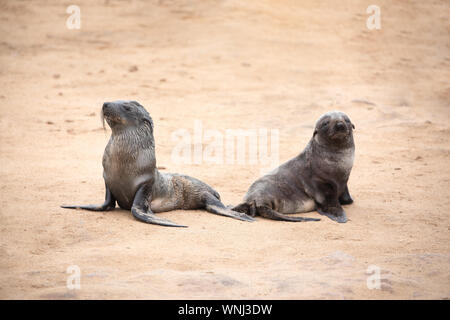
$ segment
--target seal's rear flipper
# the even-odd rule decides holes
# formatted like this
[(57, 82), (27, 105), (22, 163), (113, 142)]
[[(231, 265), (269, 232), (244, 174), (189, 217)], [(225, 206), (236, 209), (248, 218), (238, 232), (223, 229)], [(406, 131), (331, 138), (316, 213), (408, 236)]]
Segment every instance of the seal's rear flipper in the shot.
[(165, 219), (158, 217), (153, 213), (148, 211), (146, 212), (139, 208), (133, 205), (131, 211), (134, 217), (139, 220), (147, 223), (171, 227), (188, 227), (184, 225), (180, 225)]
[(324, 215), (330, 218), (330, 219), (339, 223), (345, 223), (348, 221), (347, 216), (344, 210), (338, 214), (334, 214), (327, 212), (322, 211), (324, 210), (318, 209), (319, 214)]
[(320, 221), (320, 219), (313, 218), (297, 217), (291, 217), (280, 213), (266, 206), (260, 206), (258, 207), (257, 208), (257, 212), (263, 217), (275, 220), (286, 221), (294, 222), (313, 221)]
[(231, 209), (231, 210), (240, 212), (248, 214), (249, 212), (249, 205), (245, 202), (233, 207), (228, 207), (227, 205), (227, 208)]
[(222, 208), (215, 205), (206, 204), (206, 209), (208, 212), (232, 218), (244, 221), (252, 222), (256, 220), (249, 216), (244, 213), (239, 212), (228, 209), (225, 207)]
[(240, 212), (233, 210), (228, 207), (224, 207), (226, 206), (219, 200), (211, 194), (206, 195), (206, 201), (205, 208), (208, 212), (240, 220), (245, 221), (252, 222), (256, 220), (242, 212)]
[(253, 201), (250, 203), (244, 202), (232, 208), (233, 211), (236, 211), (244, 213), (252, 217), (255, 217), (257, 212), (256, 211), (256, 206), (255, 201)]
[(109, 211), (114, 209), (114, 207), (105, 205), (104, 204), (102, 205), (63, 205), (59, 206), (62, 208), (71, 209), (80, 209), (92, 211)]
[(114, 209), (116, 204), (116, 200), (112, 194), (105, 182), (105, 200), (103, 204), (101, 205), (62, 205), (61, 208), (74, 209), (82, 209), (92, 211), (109, 211)]

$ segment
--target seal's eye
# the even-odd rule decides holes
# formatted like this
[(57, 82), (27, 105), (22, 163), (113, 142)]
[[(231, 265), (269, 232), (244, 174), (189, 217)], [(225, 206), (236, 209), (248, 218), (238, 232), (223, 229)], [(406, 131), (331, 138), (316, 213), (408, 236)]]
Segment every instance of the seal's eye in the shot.
[(350, 123), (350, 120), (349, 119), (345, 119), (346, 124), (347, 123)]
[(326, 127), (329, 123), (329, 121), (326, 121), (322, 123), (322, 127)]
[(131, 107), (126, 105), (124, 105), (123, 108), (127, 111), (131, 111)]

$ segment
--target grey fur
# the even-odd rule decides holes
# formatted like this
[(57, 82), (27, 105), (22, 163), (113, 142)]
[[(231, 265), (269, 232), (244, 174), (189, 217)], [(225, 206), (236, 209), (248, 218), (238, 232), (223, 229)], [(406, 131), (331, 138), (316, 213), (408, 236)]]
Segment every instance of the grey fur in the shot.
[(268, 174), (255, 181), (250, 187), (244, 198), (244, 202), (232, 209), (254, 216), (257, 214), (272, 219), (287, 221), (316, 221), (321, 219), (294, 217), (286, 216), (285, 214), (308, 212), (316, 209), (321, 214), (327, 216), (331, 219), (344, 224), (347, 220), (346, 214), (341, 205), (353, 203), (353, 201), (348, 191), (347, 183), (353, 165), (354, 155), (353, 125), (347, 115), (338, 111), (332, 111), (321, 116), (316, 124), (313, 136), (305, 148), (299, 155), (283, 164)]
[(144, 107), (135, 101), (120, 101), (103, 103), (102, 117), (111, 128), (112, 134), (103, 154), (103, 173), (106, 189), (105, 203), (101, 205), (75, 206), (62, 206), (63, 208), (92, 210), (93, 211), (105, 211), (114, 209), (116, 201), (120, 207), (131, 211), (134, 217), (145, 222), (167, 226), (186, 227), (158, 217), (153, 213), (181, 209), (198, 209), (203, 208), (212, 213), (246, 221), (254, 221), (251, 217), (239, 212), (233, 211), (222, 204), (219, 194), (210, 186), (195, 178), (184, 175), (159, 172), (156, 167), (155, 148), (153, 133), (153, 121)]

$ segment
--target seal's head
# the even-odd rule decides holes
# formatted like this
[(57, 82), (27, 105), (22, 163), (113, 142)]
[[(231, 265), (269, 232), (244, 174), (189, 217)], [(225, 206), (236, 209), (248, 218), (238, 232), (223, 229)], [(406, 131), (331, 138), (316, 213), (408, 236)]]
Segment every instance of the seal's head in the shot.
[(315, 140), (319, 143), (332, 144), (332, 145), (341, 144), (353, 141), (353, 136), (352, 132), (355, 127), (351, 122), (349, 118), (345, 113), (338, 111), (331, 111), (321, 116), (316, 123), (315, 130), (313, 136)]
[(130, 101), (119, 100), (111, 102), (105, 102), (103, 105), (101, 115), (103, 120), (106, 120), (113, 133), (123, 130), (148, 129), (152, 131), (153, 127), (153, 123), (149, 114), (142, 105), (135, 101)]

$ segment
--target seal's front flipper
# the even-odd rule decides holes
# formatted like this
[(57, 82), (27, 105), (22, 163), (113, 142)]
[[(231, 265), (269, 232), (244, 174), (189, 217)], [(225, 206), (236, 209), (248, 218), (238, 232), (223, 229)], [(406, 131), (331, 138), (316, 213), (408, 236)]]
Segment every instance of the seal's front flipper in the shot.
[(134, 217), (139, 220), (147, 223), (171, 227), (188, 227), (186, 226), (177, 224), (168, 220), (158, 217), (153, 213), (150, 211), (144, 211), (141, 209), (133, 205), (131, 211)]
[(342, 205), (350, 204), (353, 203), (353, 200), (349, 193), (348, 188), (348, 186), (346, 186), (344, 192), (342, 194), (339, 198), (339, 203)]
[(152, 188), (151, 185), (142, 185), (136, 193), (131, 210), (134, 217), (139, 220), (147, 223), (171, 227), (188, 227), (186, 226), (177, 224), (168, 220), (158, 217), (151, 211), (149, 204), (151, 201), (151, 192)]
[(252, 222), (256, 220), (242, 212), (235, 211), (229, 208), (225, 207), (225, 205), (218, 199), (213, 195), (209, 193), (206, 195), (205, 204), (205, 208), (208, 212), (228, 217), (244, 221)]
[(318, 214), (324, 215), (330, 218), (330, 219), (339, 223), (345, 223), (348, 221), (347, 216), (344, 210), (342, 208), (340, 212), (334, 213), (326, 212), (319, 208), (317, 211), (320, 213)]
[(62, 205), (61, 208), (74, 209), (82, 209), (92, 211), (109, 211), (114, 209), (115, 207), (116, 201), (114, 197), (105, 182), (105, 202), (101, 205)]
[(336, 183), (332, 181), (327, 181), (325, 182), (320, 180), (316, 182), (316, 188), (320, 196), (321, 202), (316, 199), (317, 211), (322, 215), (324, 215), (335, 221), (339, 223), (343, 223), (347, 222), (347, 217), (345, 212), (341, 206), (342, 199), (349, 201), (349, 198), (352, 202), (350, 195), (349, 195), (347, 186), (340, 197), (337, 191), (338, 187)]
[(275, 220), (286, 221), (294, 222), (313, 221), (320, 221), (320, 219), (315, 218), (295, 217), (288, 216), (280, 213), (272, 209), (267, 206), (257, 206), (256, 209), (259, 215), (263, 217)]

